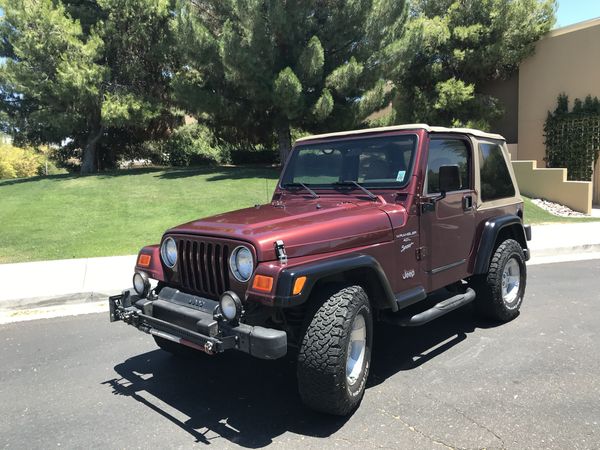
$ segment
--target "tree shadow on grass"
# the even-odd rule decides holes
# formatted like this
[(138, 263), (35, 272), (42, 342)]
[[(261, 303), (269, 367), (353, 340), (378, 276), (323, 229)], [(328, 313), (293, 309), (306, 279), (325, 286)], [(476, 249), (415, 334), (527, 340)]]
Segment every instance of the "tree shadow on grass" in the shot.
[(35, 183), (41, 181), (62, 181), (83, 178), (94, 177), (98, 179), (108, 179), (127, 176), (143, 175), (147, 174), (156, 173), (156, 177), (162, 179), (179, 179), (192, 177), (200, 175), (212, 175), (205, 180), (210, 181), (216, 181), (236, 179), (265, 178), (271, 180), (275, 180), (279, 178), (280, 169), (275, 167), (260, 165), (262, 166), (239, 166), (235, 167), (225, 166), (209, 166), (178, 168), (149, 167), (115, 170), (100, 172), (94, 174), (84, 175), (76, 174), (72, 173), (24, 178), (0, 180), (0, 187), (28, 183)]
[(191, 177), (199, 175), (205, 175), (212, 174), (205, 180), (207, 181), (236, 180), (258, 178), (266, 178), (272, 180), (276, 180), (279, 176), (279, 169), (268, 166), (244, 166), (232, 167), (223, 166), (219, 167), (211, 167), (193, 168), (170, 170), (156, 176), (162, 179), (177, 179)]
[(72, 179), (80, 176), (72, 174), (66, 173), (68, 174), (63, 174), (44, 176), (38, 176), (26, 178), (21, 178), (0, 180), (0, 187), (7, 186), (22, 184), (27, 183), (34, 183), (45, 180), (52, 181), (63, 181), (67, 179)]
[(215, 166), (204, 166), (200, 167), (172, 168), (160, 173), (154, 176), (161, 179), (177, 179), (193, 177), (200, 175), (205, 175), (213, 173), (218, 173), (222, 172), (226, 168)]
[(93, 178), (102, 179), (136, 175), (142, 175), (150, 173), (164, 171), (168, 169), (157, 167), (146, 167), (140, 168), (105, 171), (87, 175), (83, 175), (72, 173), (24, 178), (0, 180), (0, 187), (5, 186), (27, 183), (33, 183), (41, 181), (61, 181), (77, 179)]
[(165, 171), (170, 169), (162, 167), (137, 167), (137, 168), (110, 170), (96, 173), (87, 176), (95, 176), (100, 179), (111, 178), (115, 178), (119, 177), (128, 176), (143, 175), (152, 173)]
[[(160, 349), (133, 357), (114, 367), (119, 377), (103, 382), (112, 388), (114, 394), (129, 397), (145, 405), (150, 410), (177, 425), (198, 443), (210, 444), (209, 436), (216, 434), (233, 443), (249, 448), (260, 448), (271, 444), (275, 438), (287, 432), (314, 437), (325, 438), (337, 432), (349, 419), (324, 415), (309, 410), (301, 404), (296, 385), (295, 364), (292, 356), (273, 361), (258, 360), (240, 352), (231, 352), (213, 357), (200, 354), (188, 360), (175, 358)], [(467, 305), (425, 326), (417, 328), (403, 328), (377, 323), (371, 372), (367, 390), (404, 371), (412, 370), (439, 356), (451, 348), (464, 342), (476, 328), (487, 328), (495, 325), (475, 319), (471, 308)], [(183, 414), (187, 419), (177, 419)]]

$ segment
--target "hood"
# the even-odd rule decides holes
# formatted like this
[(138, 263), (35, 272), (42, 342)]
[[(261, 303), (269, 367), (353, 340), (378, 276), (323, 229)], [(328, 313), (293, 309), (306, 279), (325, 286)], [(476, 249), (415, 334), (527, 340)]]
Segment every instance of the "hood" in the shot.
[(288, 257), (296, 257), (342, 250), (348, 248), (359, 247), (392, 240), (393, 236), (389, 215), (383, 210), (384, 204), (378, 202), (329, 200), (321, 198), (317, 200), (309, 200), (289, 201), (282, 205), (268, 204), (225, 213), (183, 224), (166, 232), (170, 234), (186, 234), (222, 237), (249, 242), (255, 247), (259, 261), (275, 260), (274, 242), (283, 239)]

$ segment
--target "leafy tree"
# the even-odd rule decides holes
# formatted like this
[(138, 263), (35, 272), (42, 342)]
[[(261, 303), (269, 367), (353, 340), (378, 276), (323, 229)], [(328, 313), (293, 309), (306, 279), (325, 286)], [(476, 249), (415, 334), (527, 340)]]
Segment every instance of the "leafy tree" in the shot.
[(406, 16), (404, 1), (392, 0), (300, 0), (296, 1), (272, 0), (199, 0), (191, 4), (184, 1), (179, 4), (176, 27), (183, 64), (174, 77), (174, 89), (181, 105), (188, 111), (209, 124), (229, 141), (271, 144), (275, 133), (278, 139), (281, 161), (285, 160), (290, 147), (290, 128), (310, 130), (352, 127), (383, 105), (389, 92), (381, 70), (385, 50), (401, 36)]
[(410, 9), (410, 18), (406, 33), (390, 50), (388, 57), (388, 72), (397, 89), (392, 117), (387, 120), (401, 122), (426, 122), (438, 125), (468, 125), (485, 128), (489, 127), (489, 122), (503, 112), (498, 100), (479, 91), (483, 82), (508, 78), (516, 71), (521, 60), (533, 53), (535, 42), (550, 29), (554, 22), (555, 0), (413, 0)]
[(10, 129), (18, 142), (62, 144), (73, 149), (81, 149), (81, 173), (91, 173), (101, 166), (113, 164), (126, 144), (154, 137), (153, 133), (163, 131), (173, 119), (169, 109), (168, 77), (171, 58), (170, 10), (168, 0), (73, 0), (64, 2), (49, 0), (0, 0), (0, 7), (5, 11), (0, 23), (0, 52), (8, 60), (0, 69), (0, 86), (1, 106)]

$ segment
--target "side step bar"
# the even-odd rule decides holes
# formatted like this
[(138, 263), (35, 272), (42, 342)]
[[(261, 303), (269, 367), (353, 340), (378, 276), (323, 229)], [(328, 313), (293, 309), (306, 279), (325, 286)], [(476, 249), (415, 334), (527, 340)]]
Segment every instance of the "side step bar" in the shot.
[(472, 288), (467, 288), (466, 292), (463, 294), (456, 295), (440, 302), (427, 310), (412, 316), (402, 315), (391, 315), (385, 316), (384, 321), (401, 326), (410, 326), (410, 327), (423, 325), (452, 311), (475, 300), (476, 294)]

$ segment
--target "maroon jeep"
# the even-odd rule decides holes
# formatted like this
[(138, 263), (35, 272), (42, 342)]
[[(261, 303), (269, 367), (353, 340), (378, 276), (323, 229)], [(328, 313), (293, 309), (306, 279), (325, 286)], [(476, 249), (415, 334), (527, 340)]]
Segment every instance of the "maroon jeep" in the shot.
[(145, 246), (139, 253), (133, 280), (134, 289), (110, 298), (110, 320), (122, 320), (152, 335), (161, 348), (178, 356), (191, 348), (213, 355), (233, 348), (263, 359), (276, 359), (290, 353), (297, 359), (297, 375), (300, 395), (307, 406), (340, 416), (351, 412), (362, 399), (369, 370), (375, 321), (383, 321), (403, 326), (420, 326), (474, 300), (477, 311), (496, 321), (509, 321), (517, 316), (525, 291), (530, 228), (523, 225), (523, 206), (503, 137), (469, 129), (452, 129), (422, 125), (407, 125), (313, 136), (297, 140), (270, 203), (189, 222), (166, 231), (160, 245)]

